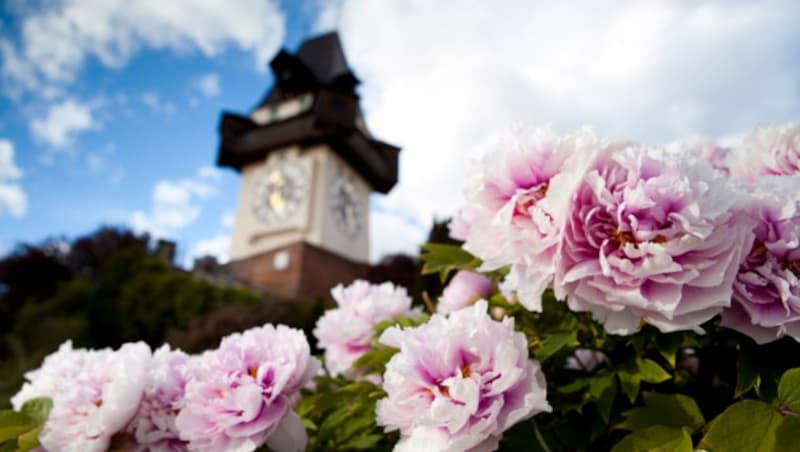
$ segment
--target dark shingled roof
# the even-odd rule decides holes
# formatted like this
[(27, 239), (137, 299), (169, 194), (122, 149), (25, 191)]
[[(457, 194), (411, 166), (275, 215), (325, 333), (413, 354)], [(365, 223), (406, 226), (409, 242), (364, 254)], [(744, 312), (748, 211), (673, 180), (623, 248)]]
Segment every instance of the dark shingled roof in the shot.
[(399, 148), (372, 137), (364, 126), (355, 89), (359, 82), (348, 66), (340, 41), (336, 33), (329, 33), (305, 41), (294, 55), (282, 49), (271, 61), (270, 66), (275, 76), (275, 83), (256, 109), (266, 105), (277, 105), (284, 100), (307, 93), (314, 93), (313, 105), (307, 110), (292, 117), (261, 125), (255, 123), (250, 117), (224, 112), (220, 122), (220, 144), (217, 165), (231, 167), (239, 170), (246, 165), (264, 158), (272, 151), (294, 144), (304, 146), (325, 143), (365, 178), (374, 191), (387, 193), (397, 182)]
[(354, 88), (360, 83), (348, 66), (338, 34), (332, 32), (304, 41), (295, 55), (282, 49), (270, 62), (270, 66), (275, 76), (276, 83), (254, 109), (304, 91), (312, 91), (323, 87), (358, 97)]
[(337, 32), (332, 32), (308, 40), (303, 43), (297, 53), (297, 58), (302, 62), (310, 69), (320, 83), (330, 84), (338, 77), (342, 76), (353, 75), (348, 66)]

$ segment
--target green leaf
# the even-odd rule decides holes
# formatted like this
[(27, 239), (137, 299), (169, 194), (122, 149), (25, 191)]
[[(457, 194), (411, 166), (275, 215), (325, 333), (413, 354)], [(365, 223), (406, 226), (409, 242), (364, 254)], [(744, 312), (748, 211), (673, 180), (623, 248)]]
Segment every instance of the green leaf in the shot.
[(783, 451), (795, 449), (800, 442), (800, 417), (792, 416), (785, 416), (783, 420), (776, 430), (776, 449)]
[(352, 368), (360, 370), (366, 374), (378, 373), (383, 374), (386, 365), (389, 361), (399, 350), (395, 348), (384, 346), (375, 346), (368, 351), (354, 362)]
[(623, 438), (620, 442), (611, 449), (612, 452), (693, 452), (693, 447), (691, 437), (689, 433), (686, 429), (661, 426), (652, 426), (632, 433)]
[(737, 377), (736, 386), (734, 394), (734, 398), (739, 398), (753, 388), (759, 386), (760, 377), (759, 379), (758, 365), (754, 362), (754, 358), (747, 350), (742, 350), (737, 361)]
[(705, 420), (696, 403), (692, 398), (681, 394), (664, 394), (656, 392), (644, 392), (642, 395), (646, 406), (634, 408), (623, 413), (625, 420), (615, 427), (622, 429), (636, 431), (658, 425), (677, 428), (686, 427), (689, 432), (694, 432), (704, 424)]
[(639, 374), (642, 381), (650, 383), (660, 383), (671, 378), (671, 374), (667, 372), (659, 365), (655, 361), (648, 359), (643, 359), (639, 364)]
[(380, 434), (369, 434), (362, 436), (354, 437), (354, 438), (342, 444), (341, 447), (344, 450), (372, 450), (377, 443), (383, 439), (384, 435)]
[(613, 374), (608, 374), (604, 376), (590, 379), (589, 394), (591, 399), (595, 401), (599, 413), (605, 423), (609, 423), (610, 414), (618, 388), (617, 381)]
[(385, 330), (393, 326), (398, 326), (403, 328), (414, 327), (424, 324), (429, 320), (429, 316), (426, 314), (422, 314), (413, 318), (400, 316), (378, 322), (373, 328), (374, 332), (373, 337), (376, 342), (378, 340)]
[(762, 360), (759, 367), (759, 377), (758, 384), (755, 388), (759, 398), (763, 401), (770, 403), (776, 406), (778, 397), (778, 389), (779, 381), (783, 373), (783, 369), (779, 369), (775, 362), (763, 362), (766, 360)]
[(385, 438), (375, 426), (375, 407), (377, 400), (385, 397), (385, 393), (379, 386), (367, 381), (348, 382), (347, 380), (317, 378), (318, 388), (316, 393), (307, 396), (295, 407), (310, 432), (309, 445), (310, 450), (372, 450), (377, 448), (376, 444)]
[(43, 398), (36, 398), (28, 400), (24, 403), (21, 409), (21, 412), (26, 414), (39, 423), (44, 423), (47, 419), (53, 405), (51, 398), (41, 397)]
[(778, 388), (778, 403), (783, 407), (787, 408), (796, 413), (800, 414), (800, 368), (795, 368), (786, 371), (781, 377)]
[(559, 392), (567, 394), (573, 393), (581, 390), (585, 388), (591, 383), (589, 378), (582, 377), (576, 379), (572, 382), (558, 387)]
[(729, 407), (711, 422), (707, 433), (700, 443), (700, 447), (714, 451), (768, 452), (781, 450), (777, 447), (777, 431), (783, 421), (783, 416), (772, 407), (763, 402), (751, 400), (744, 400)]
[(43, 429), (43, 425), (41, 425), (24, 433), (20, 435), (17, 439), (17, 445), (18, 451), (22, 452), (26, 452), (39, 446), (39, 435)]
[(468, 269), (467, 270), (475, 269), (481, 265), (481, 260), (473, 256), (459, 246), (454, 245), (430, 243), (423, 245), (423, 251), (420, 258), (424, 263), (422, 269), (422, 274), (426, 274), (439, 273), (443, 283), (451, 271)]
[(672, 368), (674, 368), (676, 363), (676, 356), (683, 340), (683, 333), (675, 333), (663, 334), (663, 333), (656, 336), (657, 348), (660, 355), (669, 363)]
[(580, 344), (577, 339), (577, 333), (574, 329), (570, 331), (563, 331), (554, 333), (548, 336), (542, 341), (540, 346), (534, 352), (534, 356), (538, 361), (543, 362), (547, 360), (564, 347), (575, 347)]
[(621, 368), (617, 372), (622, 390), (633, 404), (638, 394), (641, 382), (656, 383), (660, 383), (671, 378), (671, 375), (655, 362), (649, 359), (643, 359), (637, 356), (636, 359), (627, 363)]
[(13, 439), (25, 432), (37, 426), (37, 421), (30, 416), (24, 413), (11, 411), (12, 410), (4, 410), (0, 412), (0, 443)]

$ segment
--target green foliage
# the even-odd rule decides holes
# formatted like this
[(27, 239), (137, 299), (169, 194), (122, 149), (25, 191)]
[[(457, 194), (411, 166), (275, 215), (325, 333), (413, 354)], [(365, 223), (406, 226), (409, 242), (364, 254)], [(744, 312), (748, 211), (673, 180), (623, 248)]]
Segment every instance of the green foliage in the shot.
[(778, 389), (778, 402), (782, 410), (789, 411), (800, 416), (800, 368), (795, 368), (787, 371), (783, 374), (779, 382)]
[(737, 363), (737, 376), (734, 397), (739, 398), (750, 390), (754, 388), (760, 387), (760, 378), (757, 365), (753, 360), (752, 355), (746, 352), (742, 352)]
[[(542, 312), (532, 312), (499, 294), (489, 297), (490, 311), (497, 317), (512, 316), (516, 329), (526, 335), (531, 356), (540, 362), (548, 383), (548, 400), (553, 409), (552, 414), (541, 414), (508, 430), (501, 443), (501, 451), (611, 450), (618, 451), (690, 451), (698, 448), (712, 450), (793, 450), (800, 432), (800, 387), (800, 344), (789, 338), (760, 346), (743, 335), (720, 327), (718, 320), (703, 324), (706, 334), (690, 332), (663, 333), (650, 326), (644, 326), (640, 332), (629, 336), (611, 336), (586, 313), (574, 313), (549, 290), (542, 298)], [(455, 245), (431, 244), (423, 248), (424, 274), (437, 274), (444, 283), (454, 271), (478, 268), (480, 261)], [(566, 368), (566, 364), (579, 349), (603, 351), (606, 358), (593, 369)], [(374, 347), (359, 364), (363, 370), (378, 372), (395, 351), (385, 347)], [(496, 284), (504, 273), (500, 271), (487, 274)]]
[(302, 419), (309, 433), (310, 441), (307, 450), (327, 450), (346, 451), (350, 450), (389, 451), (396, 440), (395, 435), (384, 433), (375, 423), (375, 403), (386, 395), (383, 390), (374, 384), (366, 381), (351, 382), (344, 380), (325, 377), (316, 377), (317, 390), (306, 395), (295, 409)]
[(7, 410), (0, 411), (0, 451), (19, 451), (24, 452), (35, 448), (39, 445), (38, 436), (46, 419), (52, 407), (52, 401), (47, 398), (38, 398), (27, 401), (18, 412)]
[(654, 426), (662, 426), (680, 428), (686, 428), (692, 433), (704, 425), (705, 420), (696, 403), (692, 398), (682, 394), (666, 394), (655, 392), (643, 392), (642, 395), (645, 406), (636, 407), (623, 413), (625, 420), (616, 426), (616, 428), (635, 431)]
[(423, 251), (420, 258), (424, 263), (422, 269), (422, 274), (433, 274), (438, 273), (442, 282), (445, 281), (451, 272), (461, 270), (474, 270), (480, 266), (481, 261), (457, 245), (446, 244), (429, 243), (423, 246)]
[(45, 423), (53, 405), (52, 399), (43, 397), (41, 398), (35, 398), (26, 401), (21, 408), (21, 413), (25, 414), (38, 423)]
[[(12, 319), (0, 336), (0, 407), (8, 405), (8, 398), (20, 388), (24, 372), (39, 365), (44, 357), (69, 338), (76, 346), (93, 348), (116, 347), (125, 342), (143, 340), (155, 348), (164, 343), (170, 331), (188, 326), (190, 321), (221, 307), (231, 305), (256, 305), (259, 297), (243, 289), (216, 286), (168, 265), (148, 247), (147, 238), (120, 231), (102, 229), (94, 234), (74, 240), (65, 255), (56, 247), (29, 247), (25, 254), (15, 255), (0, 261), (0, 284), (7, 276), (11, 289), (0, 297), (0, 306), (13, 306)], [(18, 276), (30, 272), (42, 276), (39, 284), (48, 290), (35, 290), (36, 283)]]
[(643, 359), (637, 356), (632, 360), (627, 361), (617, 372), (622, 391), (632, 403), (636, 400), (642, 382), (653, 383), (660, 383), (670, 379), (671, 375), (654, 361), (650, 359)]
[(569, 331), (558, 331), (545, 337), (544, 338), (534, 352), (534, 357), (540, 361), (546, 361), (555, 354), (566, 347), (574, 347), (578, 345), (577, 335), (577, 331), (573, 330)]
[(352, 367), (360, 371), (365, 375), (375, 374), (379, 375), (383, 373), (386, 365), (389, 361), (399, 350), (394, 348), (382, 345), (376, 345), (354, 362)]
[[(525, 335), (531, 357), (539, 361), (547, 381), (547, 398), (553, 410), (519, 423), (506, 432), (500, 443), (500, 451), (611, 450), (615, 452), (644, 451), (793, 451), (800, 440), (800, 345), (790, 337), (763, 346), (712, 321), (704, 324), (705, 334), (678, 332), (665, 334), (649, 326), (630, 336), (609, 335), (588, 313), (574, 313), (549, 290), (542, 297), (542, 312), (532, 312), (500, 294), (489, 297), (490, 313), (497, 318), (512, 317), (516, 330)], [(13, 304), (13, 326), (3, 335), (2, 349), (13, 358), (0, 363), (0, 391), (20, 387), (12, 378), (37, 363), (67, 336), (79, 346), (115, 346), (124, 341), (143, 339), (155, 346), (163, 342), (168, 329), (184, 326), (213, 309), (240, 304), (247, 305), (257, 300), (252, 294), (236, 289), (218, 287), (169, 268), (142, 246), (106, 247), (95, 269), (65, 277), (60, 266), (48, 262), (47, 267), (61, 279), (36, 294), (35, 302)], [(392, 325), (410, 329), (428, 321), (428, 315), (413, 318), (395, 318), (381, 322), (374, 327), (372, 347), (352, 365), (360, 377), (355, 380), (317, 376), (314, 391), (305, 390), (296, 408), (310, 435), (309, 450), (347, 450), (390, 451), (399, 437), (396, 432), (385, 433), (376, 423), (375, 406), (386, 394), (375, 381), (398, 350), (378, 343), (379, 336)], [(38, 444), (37, 438), (52, 403), (45, 398), (27, 402), (19, 412), (0, 411), (0, 450), (30, 450)], [(479, 268), (481, 262), (454, 244), (431, 244), (424, 246), (422, 271), (445, 283), (454, 271)], [(597, 363), (574, 366), (577, 351), (601, 351), (605, 356)], [(488, 275), (496, 284), (504, 273), (501, 269)]]
[(639, 430), (627, 436), (612, 449), (612, 452), (693, 452), (692, 441), (688, 431), (683, 428), (666, 427), (659, 425), (655, 425)]
[(397, 317), (379, 322), (374, 326), (373, 343), (377, 344), (378, 340), (385, 330), (393, 326), (397, 326), (403, 328), (415, 327), (423, 324), (427, 322), (429, 317), (426, 313), (413, 318), (403, 317)]
[(731, 406), (712, 422), (707, 433), (701, 442), (701, 446), (710, 450), (739, 451), (767, 451), (790, 450), (789, 445), (778, 445), (776, 432), (783, 420), (782, 415), (767, 404), (752, 400), (744, 400)]

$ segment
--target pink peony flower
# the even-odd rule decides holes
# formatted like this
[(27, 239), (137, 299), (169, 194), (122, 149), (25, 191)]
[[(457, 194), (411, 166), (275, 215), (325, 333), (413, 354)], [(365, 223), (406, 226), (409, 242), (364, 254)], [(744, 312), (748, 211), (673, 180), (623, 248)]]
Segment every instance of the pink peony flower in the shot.
[(716, 172), (706, 163), (684, 155), (678, 155), (629, 143), (610, 143), (597, 151), (572, 196), (558, 257), (555, 290), (559, 298), (567, 298), (570, 308), (576, 311), (591, 311), (612, 334), (630, 334), (647, 322), (665, 332), (689, 329), (701, 331), (699, 325), (729, 306), (737, 269), (753, 240), (752, 222), (738, 211), (741, 195), (735, 192), (723, 174)]
[(462, 241), (466, 240), (469, 235), (470, 225), (472, 221), (472, 213), (467, 207), (459, 211), (448, 224), (449, 234), (451, 238)]
[(395, 326), (386, 330), (379, 340), (383, 343), (401, 350), (387, 363), (383, 387), (388, 396), (379, 401), (376, 408), (377, 422), (389, 431), (400, 429), (401, 438), (394, 451), (487, 451), (496, 449), (503, 432), (515, 424), (536, 414), (551, 409), (546, 400), (546, 383), (538, 362), (529, 359), (525, 335), (515, 331), (513, 318), (507, 317), (501, 322), (492, 320), (487, 313), (487, 302), (482, 300), (470, 307), (454, 312), (447, 317), (437, 314), (421, 327), (402, 329)]
[(123, 429), (135, 414), (143, 393), (145, 377), (151, 357), (149, 348), (145, 343), (125, 344), (117, 351), (105, 350), (72, 350), (70, 342), (65, 342), (56, 353), (48, 357), (41, 368), (26, 375), (29, 382), (12, 400), (16, 408), (29, 398), (46, 396), (53, 399), (53, 408), (38, 438), (44, 450), (85, 452), (108, 450), (112, 436)]
[(181, 439), (188, 442), (188, 450), (205, 451), (251, 451), (265, 443), (276, 452), (305, 450), (307, 438), (302, 422), (292, 409), (300, 389), (316, 374), (320, 363), (311, 356), (309, 346), (302, 332), (282, 325), (276, 327), (270, 324), (224, 337), (218, 349), (203, 354), (192, 361), (186, 386), (184, 406), (174, 421)]
[(685, 148), (689, 154), (707, 162), (715, 169), (728, 175), (729, 169), (726, 160), (730, 152), (730, 149), (719, 145), (710, 139), (703, 138), (696, 143)]
[(576, 349), (574, 355), (568, 358), (566, 364), (566, 368), (580, 371), (591, 372), (598, 366), (602, 364), (606, 361), (606, 355), (601, 351), (586, 349)]
[(800, 191), (800, 176), (788, 177), (775, 177), (762, 181), (755, 196), (753, 211), (759, 222), (755, 228), (755, 243), (741, 266), (734, 284), (734, 305), (722, 312), (722, 324), (750, 336), (758, 343), (765, 343), (778, 339), (787, 334), (800, 340)]
[(90, 354), (89, 350), (72, 348), (72, 342), (68, 340), (60, 345), (57, 351), (45, 357), (41, 367), (25, 374), (26, 381), (18, 393), (11, 398), (12, 407), (16, 410), (20, 410), (25, 401), (36, 398), (45, 397), (53, 399), (71, 387), (72, 383), (81, 373)]
[(422, 313), (418, 308), (412, 309), (412, 301), (405, 289), (387, 282), (379, 285), (374, 285), (362, 280), (358, 280), (346, 287), (338, 284), (331, 292), (339, 307), (334, 309), (327, 310), (317, 323), (313, 333), (318, 340), (320, 348), (325, 349), (325, 366), (331, 375), (344, 375), (353, 378), (358, 373), (351, 369), (352, 364), (370, 348), (374, 333), (373, 327), (379, 322), (401, 316), (412, 317)]
[(582, 156), (596, 145), (596, 137), (586, 129), (563, 137), (556, 136), (550, 129), (519, 129), (503, 142), (497, 150), (485, 156), (475, 167), (467, 189), (467, 211), (470, 221), (464, 249), (483, 260), (481, 271), (489, 271), (511, 265), (511, 270), (503, 285), (503, 291), (516, 293), (519, 300), (528, 310), (541, 311), (541, 295), (552, 282), (554, 273), (554, 257), (561, 233), (561, 226), (566, 210), (566, 196), (575, 178), (571, 173), (586, 160)]
[(453, 312), (470, 305), (479, 299), (487, 297), (492, 293), (492, 283), (490, 279), (479, 273), (471, 271), (458, 271), (444, 290), (437, 305), (437, 310), (439, 313), (446, 314)]
[(756, 128), (750, 136), (745, 139), (742, 145), (734, 148), (728, 162), (731, 170), (731, 176), (737, 179), (752, 183), (756, 182), (760, 176), (771, 175), (800, 175), (800, 125), (792, 124), (768, 125)]
[(140, 451), (169, 452), (186, 450), (186, 442), (181, 440), (174, 420), (184, 404), (184, 394), (190, 357), (179, 350), (170, 350), (169, 345), (164, 345), (154, 353), (150, 368), (145, 381), (143, 397), (137, 413), (125, 430), (132, 435), (134, 442), (129, 449), (133, 451)]

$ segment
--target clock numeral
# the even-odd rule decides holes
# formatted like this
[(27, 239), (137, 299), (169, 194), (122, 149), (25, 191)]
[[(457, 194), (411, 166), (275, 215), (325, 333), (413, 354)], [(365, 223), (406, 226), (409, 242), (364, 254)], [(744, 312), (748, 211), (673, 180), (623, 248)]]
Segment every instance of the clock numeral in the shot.
[(297, 161), (287, 160), (279, 160), (268, 165), (264, 169), (257, 183), (253, 208), (256, 217), (266, 224), (274, 224), (286, 219), (295, 213), (304, 200), (306, 184), (306, 171)]
[(335, 224), (345, 235), (351, 238), (358, 236), (362, 227), (362, 213), (360, 192), (357, 183), (352, 176), (343, 173), (339, 173), (333, 180), (330, 186), (330, 191), (329, 195), (331, 210)]

